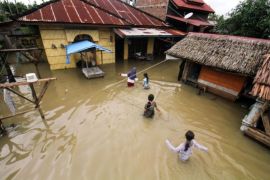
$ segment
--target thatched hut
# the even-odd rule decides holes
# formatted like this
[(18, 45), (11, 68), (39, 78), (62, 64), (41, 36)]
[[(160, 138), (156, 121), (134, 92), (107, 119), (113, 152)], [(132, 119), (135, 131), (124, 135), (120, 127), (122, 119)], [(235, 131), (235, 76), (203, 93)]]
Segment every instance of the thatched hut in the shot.
[(266, 55), (265, 54), (264, 60), (258, 71), (254, 80), (254, 84), (251, 92), (250, 92), (253, 96), (258, 97), (257, 101), (253, 106), (251, 110), (247, 116), (243, 119), (241, 129), (244, 133), (270, 147), (270, 117), (269, 119), (270, 113), (269, 105), (270, 97), (270, 54)]
[(265, 100), (270, 100), (270, 54), (266, 54), (268, 55), (265, 55), (265, 60), (264, 60), (262, 65), (259, 69), (256, 75), (254, 80), (254, 84), (252, 89), (251, 94)]
[[(179, 73), (181, 78), (184, 82), (192, 82), (209, 91), (227, 98), (234, 100), (239, 97), (240, 93), (252, 83), (252, 79), (255, 75), (262, 62), (263, 58), (262, 57), (270, 51), (270, 40), (224, 35), (200, 33), (190, 33), (183, 39), (166, 52), (166, 54), (182, 59), (182, 62)], [(244, 92), (247, 94), (248, 90)]]

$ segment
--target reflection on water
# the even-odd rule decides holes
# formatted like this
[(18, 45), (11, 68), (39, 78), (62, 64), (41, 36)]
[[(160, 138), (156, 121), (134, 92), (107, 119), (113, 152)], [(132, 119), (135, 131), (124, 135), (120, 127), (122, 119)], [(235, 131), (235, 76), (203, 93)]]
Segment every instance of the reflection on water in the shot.
[[(143, 90), (141, 83), (137, 83), (135, 88), (126, 88), (126, 82), (118, 83), (122, 78), (119, 73), (127, 71), (130, 67), (135, 65), (139, 71), (150, 66), (151, 62), (128, 62), (130, 63), (105, 65), (101, 66), (106, 74), (104, 78), (88, 80), (76, 69), (49, 71), (46, 64), (42, 64), (41, 73), (44, 77), (53, 76), (58, 79), (50, 85), (41, 105), (46, 118), (43, 122), (37, 110), (5, 121), (6, 124), (15, 123), (20, 126), (7, 137), (2, 137), (0, 143), (0, 159), (1, 167), (0, 171), (1, 179), (126, 179), (222, 179), (269, 179), (270, 155), (267, 149), (259, 144), (243, 136), (239, 130), (241, 120), (248, 111), (236, 104), (210, 94), (198, 96), (195, 88), (176, 82), (178, 70), (177, 62), (167, 62), (148, 71), (150, 78), (151, 90)], [(169, 151), (164, 144), (165, 139), (169, 138), (176, 146), (184, 140), (184, 133), (189, 129), (193, 130), (198, 141), (209, 148), (208, 154), (196, 150), (188, 163), (183, 163), (178, 160), (176, 155)], [(146, 119), (141, 115), (149, 93), (153, 93), (156, 97), (156, 101), (161, 113), (157, 113), (153, 119)], [(33, 105), (15, 97), (17, 107), (21, 110), (32, 107)], [(18, 72), (22, 74), (35, 70), (31, 65), (22, 65)], [(2, 102), (0, 108), (0, 114), (9, 114), (8, 110)], [(141, 74), (138, 79), (143, 79)]]

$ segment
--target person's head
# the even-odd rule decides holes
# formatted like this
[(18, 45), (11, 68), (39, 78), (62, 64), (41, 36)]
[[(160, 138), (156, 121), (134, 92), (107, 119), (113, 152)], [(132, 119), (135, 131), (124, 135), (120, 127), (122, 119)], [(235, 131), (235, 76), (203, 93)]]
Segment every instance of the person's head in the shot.
[(145, 77), (148, 83), (149, 79), (149, 78), (147, 73), (144, 73), (144, 79)]
[(136, 67), (132, 67), (131, 71), (134, 72), (136, 72)]
[(187, 141), (192, 141), (190, 140), (194, 139), (195, 136), (193, 132), (189, 130), (188, 130), (185, 135)]
[(188, 130), (185, 135), (187, 142), (186, 142), (184, 151), (187, 151), (190, 146), (191, 139), (192, 140), (193, 140), (195, 136), (193, 132), (189, 130)]
[(148, 78), (148, 74), (146, 73), (144, 73), (144, 77), (147, 78)]
[(148, 96), (148, 100), (151, 101), (155, 100), (154, 99), (154, 95), (153, 94), (149, 94)]

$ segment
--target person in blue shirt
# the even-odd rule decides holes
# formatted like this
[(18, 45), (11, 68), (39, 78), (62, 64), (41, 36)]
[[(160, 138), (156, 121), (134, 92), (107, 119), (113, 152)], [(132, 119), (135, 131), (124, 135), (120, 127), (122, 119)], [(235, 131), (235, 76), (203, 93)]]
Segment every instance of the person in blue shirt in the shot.
[(133, 67), (127, 74), (121, 73), (123, 74), (119, 74), (124, 77), (128, 77), (127, 82), (127, 86), (129, 87), (133, 87), (135, 84), (136, 79), (137, 81), (136, 68), (137, 67)]

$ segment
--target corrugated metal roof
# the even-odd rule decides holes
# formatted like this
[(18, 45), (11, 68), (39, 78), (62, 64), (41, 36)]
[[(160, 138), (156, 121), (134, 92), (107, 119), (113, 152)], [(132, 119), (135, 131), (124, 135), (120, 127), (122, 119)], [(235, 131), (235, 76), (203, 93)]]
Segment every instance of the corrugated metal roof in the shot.
[(116, 28), (118, 29), (114, 29), (114, 32), (119, 35), (119, 36), (123, 38), (126, 37), (166, 37), (179, 36), (183, 36), (187, 34), (183, 32), (178, 30), (170, 29), (165, 29), (147, 28), (136, 28), (124, 29)]
[(188, 3), (184, 0), (173, 0), (174, 3), (179, 7), (190, 9), (198, 10), (207, 12), (212, 13), (216, 12), (210, 7), (210, 6), (205, 3), (204, 2), (203, 0), (197, 1), (204, 4), (202, 5), (197, 5), (189, 3)]
[(173, 19), (174, 19), (178, 21), (190, 24), (196, 26), (215, 26), (207, 21), (205, 21), (198, 19), (186, 19), (178, 16), (168, 15), (166, 16)]
[(29, 22), (35, 22), (58, 23), (64, 23), (83, 24), (100, 25), (133, 26), (166, 26), (165, 22), (151, 15), (145, 13), (129, 5), (118, 0), (55, 0), (50, 2), (46, 3), (39, 8), (27, 14), (17, 18), (18, 21)]

